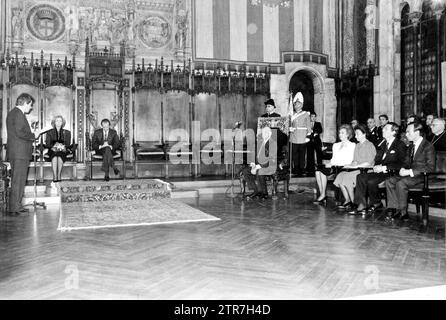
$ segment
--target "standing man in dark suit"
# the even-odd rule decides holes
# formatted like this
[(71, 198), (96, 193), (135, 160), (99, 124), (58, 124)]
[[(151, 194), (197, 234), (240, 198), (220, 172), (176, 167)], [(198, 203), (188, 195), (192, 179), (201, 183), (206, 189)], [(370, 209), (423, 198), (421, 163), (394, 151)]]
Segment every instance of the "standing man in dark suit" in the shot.
[[(316, 167), (316, 164), (321, 167), (322, 163), (322, 144), (321, 135), (323, 132), (322, 124), (316, 121), (317, 115), (315, 112), (311, 112), (310, 115), (311, 130), (307, 137), (310, 140), (307, 144), (307, 166), (306, 170), (309, 175), (314, 175)], [(315, 152), (316, 154), (316, 161), (315, 160)]]
[(92, 140), (92, 147), (97, 154), (103, 156), (103, 162), (101, 170), (105, 172), (104, 180), (109, 182), (109, 170), (111, 166), (117, 176), (119, 173), (119, 169), (115, 166), (113, 156), (115, 155), (120, 143), (118, 135), (116, 131), (110, 128), (110, 121), (107, 119), (103, 119), (101, 123), (102, 129), (99, 129), (94, 132)]
[(266, 111), (267, 112), (260, 117), (265, 118), (277, 118), (282, 116), (274, 111), (276, 110), (275, 101), (272, 99), (268, 99), (268, 100), (264, 102)]
[(389, 178), (386, 182), (386, 187), (388, 203), (388, 213), (392, 213), (392, 218), (399, 218), (402, 220), (408, 220), (409, 216), (407, 212), (408, 202), (408, 190), (412, 187), (414, 187), (423, 183), (423, 172), (433, 172), (435, 169), (436, 155), (434, 146), (423, 137), (423, 124), (417, 121), (408, 125), (406, 132), (407, 139), (411, 142), (406, 157), (405, 162), (398, 176)]
[(33, 142), (40, 136), (40, 130), (36, 129), (32, 133), (30, 125), (25, 115), (31, 112), (35, 101), (33, 97), (27, 93), (23, 93), (16, 99), (16, 107), (9, 112), (6, 119), (7, 125), (7, 157), (11, 165), (11, 187), (9, 213), (16, 214), (28, 212), (28, 210), (22, 207), (22, 200), (28, 173), (29, 163), (32, 157), (32, 150)]
[(383, 114), (379, 116), (380, 127), (379, 125), (378, 129), (378, 133), (379, 141), (382, 141), (383, 139), (383, 129), (386, 124), (389, 123), (389, 119), (387, 115), (385, 114)]
[(374, 144), (377, 149), (379, 147), (377, 146), (381, 143), (382, 139), (380, 139), (378, 131), (378, 127), (376, 127), (376, 124), (375, 119), (371, 118), (370, 117), (367, 121), (368, 132), (367, 135), (367, 140), (368, 140)]
[[(386, 180), (390, 171), (399, 171), (403, 166), (406, 156), (406, 144), (397, 138), (400, 128), (396, 123), (389, 122), (383, 129), (383, 133), (384, 139), (379, 146), (375, 159), (375, 165), (372, 172), (359, 174), (356, 179), (356, 184), (354, 202), (357, 206), (357, 210), (353, 210), (348, 213), (352, 214), (365, 214), (367, 211), (372, 212), (383, 207), (379, 192), (379, 184)], [(366, 198), (368, 192), (371, 205), (367, 208), (367, 203)]]

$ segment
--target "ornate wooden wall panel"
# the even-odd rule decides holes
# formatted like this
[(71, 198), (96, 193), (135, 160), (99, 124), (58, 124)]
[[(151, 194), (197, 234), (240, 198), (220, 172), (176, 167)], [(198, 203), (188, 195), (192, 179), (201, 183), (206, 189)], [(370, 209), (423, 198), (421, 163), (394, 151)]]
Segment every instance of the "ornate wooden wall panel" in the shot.
[[(258, 117), (265, 113), (265, 107), (264, 103), (267, 99), (265, 96), (261, 95), (255, 95), (251, 96), (247, 96), (247, 102), (246, 100), (247, 108), (246, 106), (247, 112), (247, 117), (246, 122), (243, 126), (243, 128), (250, 128), (254, 130), (256, 130), (257, 129)], [(284, 116), (286, 115), (281, 115)]]
[(230, 94), (219, 97), (219, 99), (221, 110), (221, 125), (222, 133), (224, 129), (232, 129), (237, 121), (241, 121), (245, 123), (246, 113), (244, 102), (244, 97), (240, 94)]
[(163, 119), (164, 117), (164, 135), (168, 140), (169, 134), (172, 130), (180, 129), (184, 129), (188, 134), (190, 131), (190, 116), (189, 105), (190, 97), (187, 93), (183, 92), (173, 92), (171, 91), (164, 95), (165, 99), (164, 110)]
[(219, 124), (220, 120), (219, 111), (217, 105), (217, 96), (214, 94), (209, 95), (207, 94), (200, 94), (195, 97), (194, 120), (200, 122), (201, 132), (207, 129), (215, 128), (215, 129), (219, 130)]
[(144, 141), (161, 142), (162, 137), (161, 132), (161, 108), (162, 96), (158, 91), (145, 89), (136, 90), (135, 97), (135, 141)]
[(51, 121), (55, 116), (60, 115), (66, 120), (66, 124), (65, 129), (70, 130), (72, 134), (72, 138), (75, 131), (73, 125), (74, 118), (72, 102), (73, 104), (73, 93), (71, 89), (66, 87), (49, 87), (45, 89), (44, 112), (44, 126), (50, 125)]

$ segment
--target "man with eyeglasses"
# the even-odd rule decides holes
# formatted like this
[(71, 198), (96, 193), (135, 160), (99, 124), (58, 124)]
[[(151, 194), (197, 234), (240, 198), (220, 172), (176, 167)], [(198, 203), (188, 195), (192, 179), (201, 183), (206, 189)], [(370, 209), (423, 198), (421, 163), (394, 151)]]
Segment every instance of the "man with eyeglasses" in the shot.
[(429, 141), (433, 144), (436, 151), (446, 151), (446, 141), (445, 120), (441, 118), (438, 118), (433, 120), (431, 125), (432, 135)]

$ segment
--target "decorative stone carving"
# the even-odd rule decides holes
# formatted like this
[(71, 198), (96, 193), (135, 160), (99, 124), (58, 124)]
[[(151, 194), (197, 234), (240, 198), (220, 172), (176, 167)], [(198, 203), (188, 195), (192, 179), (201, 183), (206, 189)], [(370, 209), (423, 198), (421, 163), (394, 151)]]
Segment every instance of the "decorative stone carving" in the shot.
[(157, 48), (161, 48), (167, 45), (171, 38), (171, 26), (164, 17), (160, 16), (149, 16), (139, 24), (138, 35), (143, 44), (150, 48), (156, 49)]
[(23, 52), (24, 43), (23, 38), (23, 9), (21, 8), (13, 8), (12, 10), (11, 27), (11, 48), (12, 52), (16, 52), (20, 54)]
[(12, 9), (11, 30), (11, 36), (13, 41), (19, 41), (23, 40), (23, 9), (19, 8), (14, 8)]
[(63, 13), (57, 8), (53, 6), (45, 4), (40, 4), (42, 5), (37, 5), (30, 10), (26, 20), (28, 29), (32, 36), (40, 40), (47, 41), (51, 41), (55, 40), (59, 38), (64, 34), (65, 30), (65, 17)]

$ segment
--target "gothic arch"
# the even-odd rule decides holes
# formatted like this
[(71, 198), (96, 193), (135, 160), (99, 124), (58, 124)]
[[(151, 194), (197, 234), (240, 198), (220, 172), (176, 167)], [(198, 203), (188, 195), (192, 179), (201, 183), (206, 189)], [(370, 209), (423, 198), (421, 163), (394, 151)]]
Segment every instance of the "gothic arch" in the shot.
[(326, 92), (325, 83), (325, 79), (319, 71), (309, 66), (298, 66), (292, 70), (289, 74), (288, 79), (288, 87), (289, 87), (294, 76), (298, 73), (302, 73), (306, 76), (312, 81), (314, 92), (314, 110), (318, 116), (319, 121), (321, 121), (324, 127), (328, 127), (328, 123), (326, 123), (325, 106), (325, 96)]

